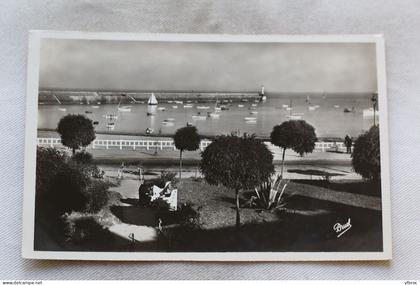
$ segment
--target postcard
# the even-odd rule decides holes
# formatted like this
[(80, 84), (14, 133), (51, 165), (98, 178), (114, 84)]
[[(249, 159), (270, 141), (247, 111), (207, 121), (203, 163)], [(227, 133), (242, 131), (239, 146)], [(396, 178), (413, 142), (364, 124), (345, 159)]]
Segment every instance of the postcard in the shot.
[(25, 160), (25, 176), (22, 256), (34, 259), (186, 261), (256, 261), (357, 260), (391, 260), (389, 156), (384, 41), (381, 35), (358, 35), (324, 36), (144, 34), (32, 31), (29, 35)]

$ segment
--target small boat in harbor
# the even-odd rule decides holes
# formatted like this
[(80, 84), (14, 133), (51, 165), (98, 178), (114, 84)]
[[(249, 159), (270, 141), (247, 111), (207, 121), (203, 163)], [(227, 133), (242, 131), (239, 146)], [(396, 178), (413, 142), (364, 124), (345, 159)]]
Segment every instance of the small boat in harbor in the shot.
[(92, 114), (92, 111), (89, 111), (87, 110), (86, 109), (85, 114)]
[(340, 106), (338, 105), (334, 105), (334, 108), (340, 108)]
[(261, 101), (257, 99), (253, 101), (256, 103), (259, 103)]
[(246, 122), (244, 123), (249, 124), (256, 124), (257, 122), (257, 120), (255, 119), (249, 119), (244, 121)]
[(220, 108), (222, 111), (227, 110), (229, 110), (229, 107), (225, 105), (221, 105)]
[(255, 117), (245, 117), (244, 120), (247, 121), (255, 121), (258, 119)]
[(288, 108), (290, 106), (288, 104), (284, 104), (283, 103), (282, 108)]
[(243, 108), (245, 106), (242, 104), (238, 104), (239, 109), (240, 108)]
[(343, 112), (346, 113), (354, 113), (355, 112), (355, 108), (353, 107), (351, 108), (344, 108)]
[(193, 124), (189, 122), (187, 122), (186, 125), (190, 127), (191, 126), (193, 126)]
[(174, 101), (176, 105), (177, 104), (183, 104), (183, 101)]
[(210, 109), (210, 106), (197, 106), (197, 109), (204, 109), (205, 110)]
[(174, 122), (170, 121), (163, 120), (165, 121), (162, 122), (162, 126), (169, 127), (174, 126)]
[(174, 102), (172, 100), (168, 100), (167, 103), (172, 104)]
[(92, 105), (91, 108), (98, 109), (99, 107), (100, 106), (94, 105)]
[(131, 106), (120, 106), (122, 107), (118, 107), (118, 111), (123, 112), (131, 112)]
[(303, 118), (303, 114), (301, 113), (294, 113), (296, 114), (286, 115), (286, 119), (287, 118), (291, 120), (301, 120)]
[(194, 106), (191, 104), (187, 104), (182, 107), (186, 108), (191, 108)]
[(157, 110), (161, 111), (165, 111), (167, 109), (164, 107), (158, 107)]
[(308, 106), (308, 110), (311, 111), (315, 111), (317, 108), (314, 106)]
[(250, 111), (250, 114), (258, 114), (258, 111)]
[(115, 123), (111, 122), (112, 123), (107, 123), (107, 129), (110, 130), (114, 130), (115, 126)]
[(173, 109), (177, 109), (179, 107), (177, 105), (173, 105), (172, 107)]
[(243, 98), (242, 100), (241, 98), (241, 102), (248, 102), (248, 99)]
[(152, 93), (148, 100), (148, 105), (157, 105), (158, 103), (158, 102), (154, 94), (155, 93)]
[(172, 122), (175, 121), (175, 118), (168, 118), (163, 121), (168, 121)]
[(118, 119), (118, 115), (111, 114), (107, 114), (102, 116), (109, 120), (116, 120)]
[(59, 108), (57, 109), (63, 112), (66, 112), (68, 110), (65, 108)]
[(196, 121), (199, 120), (206, 120), (207, 117), (203, 115), (194, 115), (193, 114), (192, 119)]
[(259, 106), (256, 104), (252, 104), (252, 108), (253, 107)]
[(208, 112), (208, 117), (213, 118), (219, 118), (220, 117), (220, 113), (212, 112)]

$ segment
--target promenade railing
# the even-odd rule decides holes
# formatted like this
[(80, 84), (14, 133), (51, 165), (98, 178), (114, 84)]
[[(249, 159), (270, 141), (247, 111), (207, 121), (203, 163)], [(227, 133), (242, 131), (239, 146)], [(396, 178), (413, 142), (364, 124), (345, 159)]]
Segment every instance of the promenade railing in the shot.
[[(121, 149), (119, 150), (130, 148), (134, 150), (139, 149), (147, 149), (145, 150), (156, 149), (165, 150), (167, 149), (172, 150), (176, 150), (176, 148), (173, 139), (158, 139), (154, 140), (152, 139), (142, 140), (120, 139), (95, 139), (87, 148), (98, 149)], [(315, 151), (325, 152), (328, 151), (341, 151), (345, 152), (346, 148), (343, 142), (315, 142)], [(62, 147), (61, 138), (37, 138), (37, 145), (41, 146), (58, 147)], [(200, 150), (203, 151), (212, 141), (204, 139), (200, 143)], [(269, 142), (265, 142), (269, 148), (276, 148)]]

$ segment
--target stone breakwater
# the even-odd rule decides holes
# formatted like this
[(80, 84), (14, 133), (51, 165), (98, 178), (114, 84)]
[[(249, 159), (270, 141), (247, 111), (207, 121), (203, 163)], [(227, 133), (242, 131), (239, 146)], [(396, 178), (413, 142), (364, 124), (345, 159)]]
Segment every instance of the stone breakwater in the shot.
[[(142, 104), (146, 103), (152, 92), (132, 92), (98, 91), (85, 91), (41, 90), (39, 93), (39, 104), (93, 104), (97, 103), (104, 104), (117, 104), (121, 102), (122, 104), (133, 103)], [(237, 102), (247, 100), (258, 100), (260, 97), (258, 92), (153, 92), (159, 102), (166, 103), (172, 101), (185, 101), (184, 104), (188, 101), (197, 102), (215, 102), (217, 98), (221, 104), (225, 100), (232, 102)]]

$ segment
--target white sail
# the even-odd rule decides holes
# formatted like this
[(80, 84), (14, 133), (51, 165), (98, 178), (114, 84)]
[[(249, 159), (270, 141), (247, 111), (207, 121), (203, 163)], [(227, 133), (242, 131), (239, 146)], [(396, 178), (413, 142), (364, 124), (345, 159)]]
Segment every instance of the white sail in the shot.
[(154, 94), (155, 93), (152, 93), (148, 100), (148, 105), (157, 105), (158, 103), (158, 102)]

